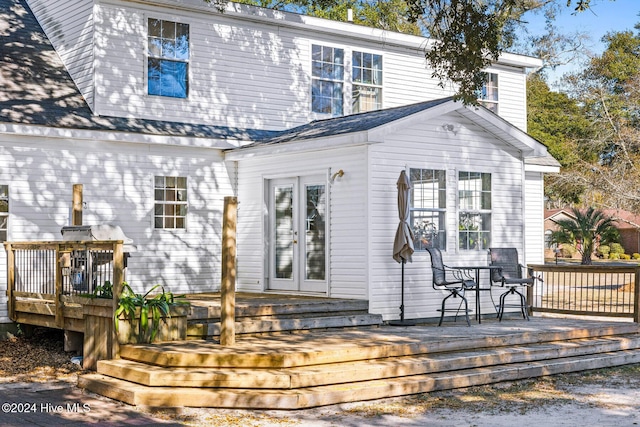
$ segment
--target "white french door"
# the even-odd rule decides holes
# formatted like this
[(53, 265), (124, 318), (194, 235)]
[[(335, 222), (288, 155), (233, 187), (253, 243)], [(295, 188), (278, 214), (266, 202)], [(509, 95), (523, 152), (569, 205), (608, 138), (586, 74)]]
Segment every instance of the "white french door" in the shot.
[(269, 187), (269, 289), (273, 290), (327, 293), (326, 266), (327, 251), (326, 238), (326, 178), (322, 176), (309, 176), (270, 180)]

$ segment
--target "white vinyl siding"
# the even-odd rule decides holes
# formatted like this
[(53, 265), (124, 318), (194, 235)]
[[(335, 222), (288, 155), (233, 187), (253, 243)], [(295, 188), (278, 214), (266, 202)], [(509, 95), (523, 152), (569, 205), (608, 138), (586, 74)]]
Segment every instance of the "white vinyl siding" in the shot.
[(545, 243), (544, 216), (544, 183), (543, 174), (539, 172), (528, 171), (525, 173), (524, 208), (525, 224), (526, 224), (525, 233), (525, 237), (526, 249), (523, 261), (528, 264), (540, 264), (544, 263), (544, 247)]
[(320, 156), (318, 152), (249, 158), (238, 161), (238, 197), (240, 201), (238, 216), (238, 290), (259, 292), (265, 289), (267, 272), (265, 264), (267, 245), (263, 237), (265, 233), (265, 217), (264, 188), (265, 180), (271, 179), (320, 174), (327, 175), (330, 168), (344, 170), (344, 176), (327, 186), (328, 196), (330, 202), (328, 215), (329, 275), (329, 297), (367, 299), (368, 238), (366, 208), (366, 185), (367, 177), (365, 147), (354, 147), (327, 151)]
[(499, 103), (498, 112), (500, 116), (517, 127), (526, 132), (527, 128), (526, 111), (526, 73), (520, 69), (505, 67), (491, 67), (490, 72), (498, 74), (499, 94)]
[(93, 0), (66, 0), (62, 1), (42, 0), (27, 0), (28, 4), (64, 63), (69, 73), (88, 104), (92, 109), (94, 105), (94, 29)]
[[(409, 164), (411, 168), (440, 169), (446, 171), (447, 183), (456, 183), (459, 170), (477, 170), (492, 174), (492, 243), (496, 246), (511, 246), (523, 251), (522, 163), (519, 152), (497, 141), (477, 126), (461, 119), (453, 113), (425, 123), (415, 123), (388, 137), (384, 143), (370, 146), (370, 169), (374, 172), (371, 179), (369, 211), (371, 215), (370, 278), (370, 312), (383, 314), (386, 320), (397, 318), (399, 314), (401, 275), (401, 266), (392, 259), (392, 246), (398, 221), (396, 183), (400, 172)], [(405, 267), (405, 317), (410, 318), (437, 317), (442, 296), (431, 288), (430, 256), (425, 252), (414, 252), (412, 263), (407, 263)], [(487, 264), (487, 251), (458, 251), (457, 206), (457, 185), (447, 185), (447, 246), (443, 253), (446, 265)], [(442, 123), (456, 123), (456, 132), (448, 131), (442, 127)], [(483, 304), (488, 307), (491, 303), (488, 295), (482, 294)], [(489, 280), (483, 275), (481, 280)]]
[[(9, 166), (0, 169), (0, 182), (8, 184), (11, 190), (11, 241), (38, 240), (61, 240), (61, 227), (70, 224), (70, 204), (73, 184), (83, 184), (83, 225), (110, 224), (119, 225), (137, 248), (128, 261), (127, 279), (134, 289), (141, 291), (159, 283), (173, 293), (215, 291), (220, 287), (220, 233), (222, 221), (223, 197), (233, 195), (230, 177), (218, 150), (141, 144), (116, 143), (103, 140), (65, 140), (53, 145), (52, 139), (24, 137), (15, 137), (0, 144), (0, 164)], [(154, 176), (165, 175), (187, 176), (191, 191), (189, 195), (188, 229), (154, 231)], [(6, 288), (6, 275), (0, 275), (0, 296)], [(0, 265), (4, 266), (6, 262), (4, 251), (0, 251)]]
[[(7, 287), (6, 281), (7, 275), (6, 251), (5, 251), (3, 246), (0, 250), (0, 323), (9, 323), (8, 314), (7, 297), (6, 293)], [(7, 240), (8, 234), (8, 223), (10, 207), (9, 186), (0, 182), (0, 246)]]
[[(95, 61), (95, 113), (106, 116), (130, 117), (237, 127), (281, 130), (327, 116), (311, 112), (311, 46), (315, 44), (345, 48), (345, 57), (350, 58), (351, 51), (368, 52), (382, 56), (384, 61), (384, 93), (382, 109), (453, 95), (454, 87), (438, 87), (439, 81), (432, 78), (421, 48), (424, 40), (418, 37), (393, 35), (408, 42), (392, 42), (389, 37), (383, 36), (376, 40), (367, 40), (359, 36), (367, 29), (351, 25), (344, 27), (353, 37), (321, 28), (319, 23), (329, 22), (306, 17), (300, 18), (317, 24), (313, 26), (294, 24), (291, 17), (285, 20), (249, 19), (249, 12), (220, 14), (202, 0), (188, 0), (172, 11), (160, 5), (116, 1), (95, 4), (95, 41), (97, 47)], [(150, 17), (189, 24), (191, 45), (189, 69), (189, 99), (164, 98), (146, 95), (146, 58), (142, 54), (146, 41), (146, 20)], [(517, 67), (493, 67), (487, 71), (499, 73), (501, 115), (522, 129), (526, 125), (525, 108), (525, 73)], [(94, 64), (84, 61), (84, 69), (90, 76)], [(345, 97), (345, 102), (351, 102), (350, 91)], [(242, 10), (255, 10), (242, 5)], [(61, 0), (50, 2), (58, 5)]]
[(0, 244), (8, 240), (8, 224), (10, 209), (9, 186), (4, 184), (0, 183)]

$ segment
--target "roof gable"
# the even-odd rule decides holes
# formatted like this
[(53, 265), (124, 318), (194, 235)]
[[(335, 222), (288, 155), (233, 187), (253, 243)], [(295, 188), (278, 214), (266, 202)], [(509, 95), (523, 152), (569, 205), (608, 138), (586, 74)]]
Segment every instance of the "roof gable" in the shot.
[(386, 135), (394, 134), (414, 123), (420, 123), (451, 112), (455, 112), (495, 136), (497, 140), (520, 151), (530, 164), (541, 164), (554, 171), (561, 165), (548, 153), (544, 145), (510, 123), (483, 107), (466, 106), (449, 97), (440, 99), (393, 108), (316, 121), (289, 130), (283, 131), (271, 137), (260, 139), (253, 143), (230, 152), (229, 158), (237, 159), (258, 151), (271, 154), (285, 152), (311, 150), (342, 145), (381, 143)]

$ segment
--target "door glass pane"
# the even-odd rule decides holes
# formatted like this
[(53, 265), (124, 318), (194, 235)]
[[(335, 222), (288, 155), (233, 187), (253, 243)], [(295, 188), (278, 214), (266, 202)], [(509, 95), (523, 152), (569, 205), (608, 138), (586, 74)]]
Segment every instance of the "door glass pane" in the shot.
[(282, 187), (275, 187), (275, 250), (275, 277), (279, 279), (293, 279), (293, 243), (294, 239), (293, 230), (293, 186), (284, 186)]
[(305, 280), (325, 280), (325, 198), (325, 185), (309, 185), (305, 187), (306, 210), (305, 239), (305, 252), (306, 256), (305, 271)]

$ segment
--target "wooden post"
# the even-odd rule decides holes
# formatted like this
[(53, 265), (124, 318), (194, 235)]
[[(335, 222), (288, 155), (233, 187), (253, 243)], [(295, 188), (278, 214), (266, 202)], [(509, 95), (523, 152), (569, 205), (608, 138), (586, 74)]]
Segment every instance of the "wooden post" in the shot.
[(75, 226), (82, 225), (83, 220), (82, 216), (83, 202), (83, 184), (74, 184), (73, 187), (72, 213), (72, 221), (71, 225)]
[(237, 210), (237, 198), (232, 196), (224, 197), (223, 225), (222, 236), (222, 272), (221, 295), (221, 321), (220, 344), (223, 346), (231, 346), (235, 344), (235, 291), (236, 269), (236, 232)]
[(633, 318), (635, 323), (640, 323), (640, 267), (635, 267), (634, 284), (634, 303)]
[[(114, 242), (113, 250), (113, 279), (112, 290), (113, 296), (112, 317), (111, 322), (114, 322), (113, 315), (116, 311), (123, 286), (124, 278), (124, 261), (123, 240)], [(111, 349), (112, 351), (111, 358), (119, 358), (119, 345), (117, 337), (117, 333), (113, 326), (111, 339), (112, 343)]]
[(15, 320), (15, 305), (14, 301), (13, 292), (15, 288), (15, 265), (14, 250), (9, 242), (5, 242), (5, 248), (7, 255), (7, 289), (8, 311), (8, 315), (11, 320)]
[(61, 250), (60, 245), (57, 245), (56, 252), (56, 263), (55, 286), (55, 322), (57, 328), (64, 329), (64, 304), (62, 300), (63, 288), (63, 258)]

